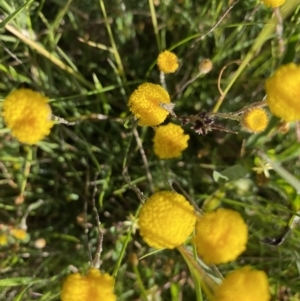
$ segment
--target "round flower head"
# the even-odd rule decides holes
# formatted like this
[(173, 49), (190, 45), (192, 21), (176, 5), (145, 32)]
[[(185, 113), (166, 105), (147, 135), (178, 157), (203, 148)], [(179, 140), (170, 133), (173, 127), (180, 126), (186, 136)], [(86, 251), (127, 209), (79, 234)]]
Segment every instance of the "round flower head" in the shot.
[(266, 91), (267, 95), (266, 100), (271, 112), (276, 116), (282, 118), (286, 121), (295, 121), (300, 119), (300, 103), (299, 99), (300, 91), (300, 67), (293, 63), (288, 63), (290, 64), (280, 66), (273, 75), (266, 81), (265, 86)]
[(157, 62), (159, 70), (166, 74), (170, 73), (174, 73), (178, 68), (179, 67), (177, 55), (167, 50), (166, 50), (162, 52), (158, 55)]
[(247, 226), (239, 213), (232, 210), (221, 208), (215, 211), (205, 213), (203, 217), (200, 217), (197, 221), (196, 227), (195, 242), (198, 254), (206, 264), (217, 264), (226, 263), (234, 260), (246, 249), (246, 245), (248, 238), (248, 231)]
[(37, 143), (50, 133), (53, 123), (51, 119), (51, 109), (48, 103), (48, 99), (39, 93), (28, 89), (17, 89), (7, 96), (3, 103), (3, 114), (4, 120), (8, 128), (10, 128), (14, 137), (22, 143), (33, 144)]
[(145, 203), (140, 212), (138, 226), (139, 224), (140, 233), (144, 240), (148, 245), (157, 249), (161, 249), (165, 248), (172, 249), (184, 243), (189, 236), (190, 236), (194, 229), (196, 218), (194, 210), (192, 206), (185, 198), (185, 197), (177, 193), (169, 191), (163, 191), (153, 194)]
[(266, 128), (268, 124), (268, 117), (267, 113), (264, 109), (260, 108), (253, 108), (244, 112), (241, 118), (241, 125), (247, 130), (254, 133), (258, 133), (263, 132)]
[(266, 274), (262, 271), (253, 270), (248, 266), (242, 268), (228, 274), (221, 285), (217, 289), (215, 295), (214, 301), (237, 301), (235, 300), (244, 301), (269, 301), (271, 297), (269, 292), (268, 279)]
[(199, 71), (201, 74), (205, 74), (209, 73), (212, 69), (213, 68), (213, 64), (211, 60), (209, 59), (203, 59), (200, 63), (199, 67)]
[(10, 232), (13, 237), (19, 240), (23, 240), (26, 239), (27, 235), (26, 231), (22, 230), (24, 229), (20, 229), (14, 228), (16, 229), (12, 229)]
[(171, 123), (161, 126), (155, 129), (155, 135), (153, 140), (154, 144), (154, 151), (157, 156), (162, 159), (166, 159), (179, 157), (182, 151), (187, 148), (188, 144), (189, 136), (184, 134), (184, 130), (178, 125)]
[(263, 3), (268, 7), (274, 8), (277, 7), (282, 6), (280, 5), (284, 4), (285, 0), (262, 0)]
[(101, 274), (99, 270), (95, 268), (91, 268), (86, 275), (82, 275), (79, 273), (69, 275), (63, 284), (61, 295), (61, 301), (115, 301), (117, 296), (113, 293), (114, 283), (114, 279), (108, 274)]
[(139, 86), (131, 95), (129, 99), (128, 105), (130, 110), (135, 116), (139, 121), (139, 125), (144, 126), (155, 126), (161, 124), (166, 118), (169, 112), (160, 105), (170, 103), (170, 97), (167, 91), (159, 85), (154, 84), (150, 83), (144, 83)]

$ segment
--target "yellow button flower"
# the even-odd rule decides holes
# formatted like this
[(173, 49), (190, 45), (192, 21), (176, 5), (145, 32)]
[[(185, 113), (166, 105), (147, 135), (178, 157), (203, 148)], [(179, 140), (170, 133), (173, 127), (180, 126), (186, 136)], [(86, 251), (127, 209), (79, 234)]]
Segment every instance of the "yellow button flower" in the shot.
[(179, 66), (178, 59), (175, 53), (166, 50), (162, 52), (158, 55), (157, 62), (159, 70), (166, 74), (170, 73), (174, 73), (178, 68)]
[(175, 158), (180, 156), (183, 150), (185, 150), (188, 146), (189, 135), (185, 135), (183, 129), (178, 125), (171, 123), (161, 126), (155, 129), (155, 135), (153, 140), (154, 144), (154, 151), (157, 156), (162, 159), (166, 159)]
[(169, 112), (165, 109), (159, 104), (166, 104), (170, 103), (170, 97), (167, 91), (159, 85), (150, 83), (144, 83), (139, 86), (131, 95), (129, 99), (128, 105), (130, 110), (135, 116), (139, 121), (139, 125), (144, 126), (155, 126), (161, 124), (166, 118)]
[(194, 229), (196, 218), (194, 209), (190, 203), (185, 198), (185, 197), (177, 193), (169, 191), (163, 191), (153, 194), (145, 203), (140, 212), (138, 226), (139, 224), (140, 233), (144, 240), (148, 245), (157, 249), (161, 249), (165, 248), (172, 249), (184, 243), (189, 236), (190, 236)]
[(271, 298), (269, 291), (268, 280), (267, 275), (262, 271), (252, 270), (248, 265), (231, 273), (227, 275), (223, 282), (217, 289), (213, 301), (259, 301), (269, 301)]
[(198, 254), (206, 264), (217, 264), (226, 263), (234, 260), (246, 249), (246, 245), (248, 238), (248, 228), (240, 214), (238, 212), (228, 209), (219, 208), (218, 210), (205, 213), (203, 217), (198, 218), (196, 226), (195, 242)]
[(99, 270), (95, 268), (91, 268), (86, 275), (82, 275), (79, 273), (69, 275), (63, 284), (61, 295), (61, 301), (115, 301), (117, 296), (113, 293), (114, 285), (114, 279), (108, 274), (101, 274)]
[(276, 116), (282, 118), (286, 121), (295, 121), (300, 119), (300, 103), (299, 99), (300, 91), (300, 67), (293, 63), (290, 63), (285, 65), (280, 66), (273, 75), (266, 81), (265, 86), (266, 91), (267, 95), (266, 100), (271, 112)]
[(3, 104), (3, 114), (4, 120), (8, 128), (10, 128), (14, 137), (22, 143), (33, 144), (37, 143), (50, 133), (53, 123), (51, 119), (51, 109), (48, 103), (48, 99), (39, 93), (28, 89), (17, 89), (7, 96)]
[(244, 112), (242, 116), (241, 117), (241, 125), (247, 130), (254, 133), (258, 133), (263, 132), (266, 128), (268, 124), (268, 117), (267, 113), (264, 109), (260, 108), (253, 108)]
[(27, 234), (25, 230), (24, 232), (24, 230), (15, 228), (15, 229), (10, 230), (11, 235), (17, 239), (19, 240), (23, 240), (27, 238)]
[(285, 0), (262, 0), (263, 3), (268, 7), (269, 7), (273, 8), (278, 7), (284, 4)]

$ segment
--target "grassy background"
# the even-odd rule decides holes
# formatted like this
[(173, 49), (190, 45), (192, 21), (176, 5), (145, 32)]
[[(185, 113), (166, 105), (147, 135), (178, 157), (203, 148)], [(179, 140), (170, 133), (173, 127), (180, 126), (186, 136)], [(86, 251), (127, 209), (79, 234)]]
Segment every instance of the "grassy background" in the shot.
[[(92, 207), (94, 184), (97, 188), (95, 200), (104, 232), (101, 270), (116, 274), (116, 292), (119, 300), (145, 300), (145, 290), (151, 300), (197, 300), (193, 282), (184, 261), (176, 250), (166, 250), (144, 258), (135, 266), (136, 259), (148, 253), (149, 249), (137, 233), (130, 235), (130, 226), (135, 223), (134, 216), (140, 204), (139, 196), (131, 187), (132, 183), (147, 197), (154, 191), (170, 189), (170, 182), (177, 192), (184, 192), (201, 207), (212, 205), (211, 199), (240, 212), (249, 225), (250, 237), (247, 250), (236, 262), (220, 266), (221, 272), (225, 274), (236, 267), (249, 264), (268, 273), (274, 300), (300, 300), (300, 278), (299, 229), (295, 228), (285, 242), (279, 248), (261, 244), (259, 239), (280, 234), (291, 216), (297, 195), (293, 187), (274, 171), (270, 171), (270, 179), (256, 174), (253, 168), (258, 160), (257, 149), (267, 152), (298, 178), (300, 171), (298, 126), (292, 123), (287, 132), (280, 131), (279, 120), (273, 117), (267, 130), (257, 136), (243, 131), (236, 121), (218, 120), (217, 123), (239, 132), (237, 135), (214, 131), (205, 136), (198, 136), (187, 126), (184, 130), (191, 135), (189, 147), (178, 160), (161, 161), (154, 154), (152, 148), (153, 128), (136, 128), (127, 107), (128, 98), (137, 85), (146, 81), (159, 83), (159, 72), (154, 64), (160, 50), (173, 47), (180, 60), (180, 68), (176, 74), (167, 76), (166, 83), (178, 116), (196, 114), (200, 111), (211, 111), (220, 95), (217, 89), (218, 76), (221, 69), (230, 62), (244, 59), (273, 12), (256, 1), (239, 1), (214, 30), (198, 42), (197, 38), (210, 30), (232, 3), (227, 1), (157, 0), (155, 4), (158, 36), (154, 34), (153, 21), (148, 1), (101, 1), (55, 0), (33, 1), (18, 11), (24, 1), (0, 1), (1, 18), (13, 17), (7, 24), (2, 23), (0, 42), (0, 93), (2, 101), (10, 91), (20, 86), (28, 86), (50, 97), (53, 114), (74, 123), (73, 127), (62, 124), (55, 125), (49, 137), (34, 147), (22, 145), (12, 138), (1, 120), (0, 183), (0, 224), (16, 227), (26, 226), (30, 239), (25, 242), (14, 242), (0, 249), (0, 300), (58, 300), (63, 278), (70, 272), (70, 266), (86, 269), (90, 260), (88, 244), (94, 256), (99, 235)], [(232, 112), (264, 98), (264, 82), (282, 62), (299, 61), (300, 11), (296, 9), (284, 22), (284, 29), (281, 37), (275, 33), (255, 52), (251, 62), (237, 79), (224, 100), (219, 112)], [(177, 93), (186, 82), (197, 75), (199, 62), (205, 58), (211, 59), (214, 64), (213, 71), (191, 83), (182, 93)], [(237, 164), (243, 167), (243, 178), (236, 180), (236, 168), (229, 182), (216, 181), (213, 176), (214, 171), (220, 172)], [(221, 83), (224, 89), (239, 66), (232, 63), (224, 72)], [(34, 241), (43, 237), (47, 243), (44, 249), (35, 248)], [(148, 168), (141, 154), (140, 141), (145, 153)], [(23, 204), (15, 205), (21, 194), (25, 198)], [(285, 43), (286, 51), (280, 51), (280, 40)], [(87, 223), (79, 219), (87, 211)], [(121, 256), (125, 244), (125, 255)]]

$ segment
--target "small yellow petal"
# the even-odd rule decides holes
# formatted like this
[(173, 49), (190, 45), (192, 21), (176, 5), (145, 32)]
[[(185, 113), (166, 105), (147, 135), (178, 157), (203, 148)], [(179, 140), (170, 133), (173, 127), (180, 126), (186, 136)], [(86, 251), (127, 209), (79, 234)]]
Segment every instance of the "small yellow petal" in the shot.
[(8, 238), (6, 234), (0, 234), (0, 246), (4, 246), (8, 244)]
[(25, 232), (24, 230), (15, 228), (15, 229), (10, 230), (11, 235), (17, 239), (22, 240), (24, 240), (27, 236), (26, 230)]

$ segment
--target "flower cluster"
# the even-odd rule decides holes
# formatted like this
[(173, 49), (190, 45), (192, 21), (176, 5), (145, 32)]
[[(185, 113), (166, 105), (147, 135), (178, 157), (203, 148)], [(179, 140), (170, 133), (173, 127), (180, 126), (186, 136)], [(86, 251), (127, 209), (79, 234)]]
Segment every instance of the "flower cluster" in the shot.
[(100, 301), (104, 300), (107, 301), (116, 301), (116, 296), (113, 291), (114, 291), (114, 279), (108, 274), (102, 274), (99, 270), (95, 268), (91, 268), (86, 275), (82, 275), (79, 273), (72, 274), (68, 276), (63, 284), (61, 295), (61, 301), (91, 301), (89, 300)]
[(8, 128), (12, 130), (12, 135), (18, 140), (23, 143), (30, 144), (35, 144), (41, 140), (50, 133), (50, 130), (54, 124), (51, 118), (51, 109), (48, 103), (48, 99), (39, 93), (28, 89), (17, 89), (7, 96), (3, 104), (3, 114), (4, 120)]
[(146, 243), (150, 246), (159, 249), (167, 248), (172, 249), (184, 243), (191, 234), (193, 232), (196, 220), (196, 216), (193, 208), (189, 202), (185, 198), (185, 197), (177, 193), (169, 191), (163, 191), (153, 194), (145, 203), (140, 212), (138, 226), (139, 224), (140, 233)]
[(183, 150), (187, 148), (188, 144), (187, 142), (189, 139), (189, 135), (185, 135), (183, 130), (181, 126), (171, 123), (161, 126), (155, 129), (155, 135), (153, 140), (154, 144), (154, 152), (159, 158), (164, 159), (176, 158), (180, 156)]

